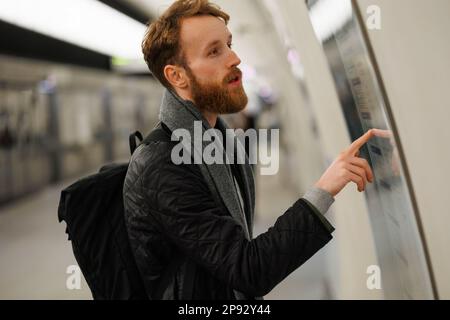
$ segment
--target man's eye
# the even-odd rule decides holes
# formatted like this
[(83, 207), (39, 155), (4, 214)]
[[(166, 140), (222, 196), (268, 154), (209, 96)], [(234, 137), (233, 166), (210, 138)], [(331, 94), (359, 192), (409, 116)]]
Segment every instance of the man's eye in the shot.
[(209, 55), (217, 55), (219, 51), (218, 50), (217, 48), (213, 49), (209, 52)]

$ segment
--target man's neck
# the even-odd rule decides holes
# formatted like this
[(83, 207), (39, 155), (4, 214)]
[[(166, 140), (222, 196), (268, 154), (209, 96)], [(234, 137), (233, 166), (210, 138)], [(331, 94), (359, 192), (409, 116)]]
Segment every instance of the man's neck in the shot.
[(210, 124), (211, 128), (214, 128), (216, 124), (218, 115), (219, 114), (207, 111), (204, 111), (200, 110), (202, 114), (208, 122)]
[[(217, 113), (212, 112), (199, 109), (203, 116), (208, 122), (210, 124), (211, 128), (214, 128), (216, 124), (218, 115)], [(177, 92), (179, 91), (176, 92), (182, 99), (187, 100), (188, 100), (194, 103), (194, 105), (195, 105), (194, 101), (191, 96), (192, 95), (182, 92)]]

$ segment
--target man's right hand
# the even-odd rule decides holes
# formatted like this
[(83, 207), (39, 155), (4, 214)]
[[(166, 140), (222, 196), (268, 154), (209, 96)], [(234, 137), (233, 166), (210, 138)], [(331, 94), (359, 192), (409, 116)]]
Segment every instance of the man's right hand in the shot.
[(385, 130), (371, 129), (356, 140), (335, 159), (318, 181), (314, 186), (329, 192), (333, 197), (336, 195), (350, 182), (354, 182), (357, 186), (359, 192), (364, 191), (367, 182), (373, 182), (374, 177), (371, 169), (366, 159), (358, 157), (360, 148), (374, 136), (381, 136)]

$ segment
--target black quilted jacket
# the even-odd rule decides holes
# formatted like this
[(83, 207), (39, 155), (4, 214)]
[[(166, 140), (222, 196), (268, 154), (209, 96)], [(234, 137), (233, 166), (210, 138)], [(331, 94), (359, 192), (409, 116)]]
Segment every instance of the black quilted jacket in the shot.
[(149, 297), (153, 299), (235, 299), (233, 288), (243, 293), (249, 298), (263, 296), (269, 292), (279, 283), (332, 239), (330, 232), (305, 200), (300, 199), (278, 218), (274, 226), (251, 241), (246, 240), (242, 229), (229, 214), (223, 204), (215, 202), (201, 174), (199, 167), (194, 164), (176, 165), (171, 162), (170, 154), (175, 142), (163, 142), (159, 141), (140, 146), (133, 155), (124, 184), (124, 199), (126, 223), (130, 240), (130, 244)]

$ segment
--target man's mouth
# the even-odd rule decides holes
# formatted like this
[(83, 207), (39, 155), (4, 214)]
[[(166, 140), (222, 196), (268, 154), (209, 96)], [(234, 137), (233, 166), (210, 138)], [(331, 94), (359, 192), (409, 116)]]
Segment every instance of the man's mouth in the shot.
[(228, 84), (232, 85), (236, 85), (240, 84), (241, 80), (241, 75), (237, 75), (235, 76), (228, 81)]

